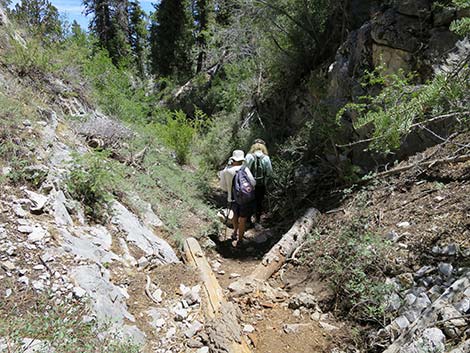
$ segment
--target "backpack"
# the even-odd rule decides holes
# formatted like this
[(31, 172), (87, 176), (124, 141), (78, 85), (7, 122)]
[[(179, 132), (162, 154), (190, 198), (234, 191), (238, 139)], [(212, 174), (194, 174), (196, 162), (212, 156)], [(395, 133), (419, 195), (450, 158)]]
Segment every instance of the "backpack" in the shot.
[(245, 205), (249, 203), (255, 199), (255, 195), (254, 188), (251, 184), (246, 171), (246, 167), (242, 166), (236, 173), (233, 179), (232, 186), (232, 194), (236, 203), (240, 205)]
[(253, 155), (254, 159), (254, 172), (253, 174), (257, 184), (264, 185), (265, 183), (265, 169), (264, 165), (261, 160), (264, 158), (264, 155), (261, 156)]

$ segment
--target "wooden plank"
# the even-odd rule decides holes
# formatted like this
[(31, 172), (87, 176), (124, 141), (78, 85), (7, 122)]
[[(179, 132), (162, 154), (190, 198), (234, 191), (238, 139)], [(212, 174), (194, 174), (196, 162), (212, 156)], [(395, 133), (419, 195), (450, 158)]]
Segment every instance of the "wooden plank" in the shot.
[[(227, 320), (227, 317), (222, 317), (223, 307), (229, 303), (224, 296), (223, 291), (214, 274), (197, 240), (193, 238), (187, 238), (184, 244), (184, 250), (187, 261), (190, 265), (199, 270), (203, 284), (203, 288), (208, 300), (208, 305), (203, 307), (205, 315), (210, 319), (223, 319)], [(243, 336), (240, 337), (240, 343), (229, 337), (225, 337), (226, 342), (230, 342), (227, 347), (223, 347), (230, 353), (250, 353), (251, 351)], [(230, 322), (231, 325), (239, 326), (238, 322)], [(241, 327), (240, 329), (240, 335), (241, 335)], [(235, 321), (236, 319), (231, 320)]]

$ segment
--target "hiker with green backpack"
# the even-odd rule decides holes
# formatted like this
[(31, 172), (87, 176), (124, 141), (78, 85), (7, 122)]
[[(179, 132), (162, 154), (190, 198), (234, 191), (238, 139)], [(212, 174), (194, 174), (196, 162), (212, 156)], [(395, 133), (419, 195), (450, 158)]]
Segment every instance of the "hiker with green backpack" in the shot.
[(269, 182), (273, 172), (271, 161), (269, 157), (265, 142), (261, 139), (256, 139), (251, 147), (249, 152), (246, 157), (245, 164), (252, 173), (256, 181), (255, 192), (255, 223), (260, 223), (263, 208), (262, 204), (266, 193), (266, 188)]

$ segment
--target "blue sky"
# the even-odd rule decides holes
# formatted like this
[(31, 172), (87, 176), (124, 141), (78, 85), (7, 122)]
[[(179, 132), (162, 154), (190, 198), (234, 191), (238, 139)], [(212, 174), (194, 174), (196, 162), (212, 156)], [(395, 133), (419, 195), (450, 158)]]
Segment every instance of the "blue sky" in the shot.
[[(58, 8), (59, 12), (67, 18), (71, 22), (75, 19), (84, 29), (88, 28), (89, 17), (83, 15), (84, 8), (81, 0), (50, 0), (53, 5)], [(148, 13), (154, 10), (152, 3), (159, 2), (156, 0), (141, 0), (140, 2), (143, 9)], [(13, 0), (12, 3), (13, 5), (21, 1), (19, 0)]]

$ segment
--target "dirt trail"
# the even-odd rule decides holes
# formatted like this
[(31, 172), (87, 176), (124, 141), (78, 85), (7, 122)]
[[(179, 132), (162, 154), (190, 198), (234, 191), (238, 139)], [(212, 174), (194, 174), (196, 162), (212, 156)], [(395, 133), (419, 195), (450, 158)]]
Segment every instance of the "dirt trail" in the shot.
[[(291, 296), (305, 290), (307, 284), (311, 285), (316, 283), (301, 280), (309, 276), (305, 273), (295, 273), (293, 278), (282, 278), (298, 285), (286, 287), (286, 283), (276, 276), (272, 281), (273, 288), (279, 288), (279, 293), (285, 293), (277, 298), (271, 294), (258, 291), (239, 298), (230, 298), (229, 285), (240, 277), (245, 277), (251, 274), (259, 263), (265, 250), (270, 249), (271, 239), (266, 239), (265, 243), (255, 244), (250, 243), (239, 249), (235, 249), (224, 243), (219, 245), (218, 251), (209, 251), (206, 255), (218, 280), (230, 299), (238, 304), (242, 312), (242, 325), (245, 334), (251, 342), (254, 352), (260, 353), (305, 352), (330, 352), (336, 338), (342, 335), (342, 331), (333, 326), (331, 318), (324, 314), (315, 313), (312, 309), (302, 308), (295, 310), (288, 307)], [(253, 229), (248, 231), (247, 238), (254, 237), (260, 233)], [(314, 291), (320, 289), (315, 287)]]

